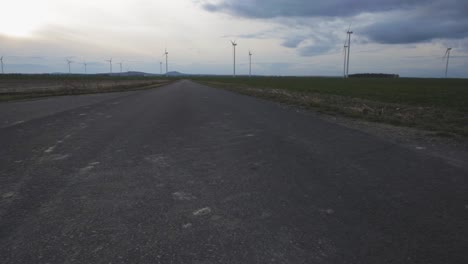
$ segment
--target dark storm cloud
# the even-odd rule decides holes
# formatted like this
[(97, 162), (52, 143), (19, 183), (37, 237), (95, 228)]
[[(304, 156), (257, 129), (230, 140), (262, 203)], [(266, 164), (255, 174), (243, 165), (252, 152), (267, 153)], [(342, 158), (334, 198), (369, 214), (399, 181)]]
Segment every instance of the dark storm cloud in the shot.
[(404, 8), (408, 8), (423, 3), (427, 3), (427, 0), (386, 0), (382, 1), (370, 0), (332, 0), (322, 1), (300, 0), (223, 0), (215, 4), (211, 3), (204, 3), (203, 6), (206, 10), (213, 12), (222, 11), (241, 16), (255, 18), (291, 17), (302, 17), (325, 16), (332, 17), (353, 16), (365, 12), (376, 12)]
[[(215, 3), (211, 2), (202, 4), (205, 10), (212, 12), (223, 12), (242, 17), (270, 19), (285, 17), (320, 18), (341, 18), (347, 21), (360, 14), (369, 13), (374, 15), (373, 23), (369, 20), (363, 28), (356, 24), (356, 30), (360, 29), (359, 34), (363, 35), (376, 42), (389, 44), (400, 43), (414, 43), (439, 39), (459, 39), (468, 37), (468, 0), (383, 0), (379, 1), (373, 0), (333, 0), (321, 1), (299, 0), (222, 0)], [(294, 40), (290, 42), (285, 42), (285, 46), (294, 46)]]
[[(399, 20), (382, 22), (376, 23), (363, 29), (363, 33), (375, 42), (386, 44), (401, 44), (422, 42), (429, 41), (433, 39), (460, 39), (468, 37), (468, 21), (463, 21), (463, 23), (452, 21), (432, 21), (412, 19), (407, 19), (403, 21)], [(431, 26), (420, 26), (425, 24)]]
[(422, 42), (434, 39), (460, 39), (468, 37), (468, 1), (450, 1), (443, 2), (436, 2), (411, 11), (404, 11), (394, 14), (390, 14), (382, 17), (384, 18), (362, 29), (362, 32), (372, 40), (381, 43), (397, 44)]

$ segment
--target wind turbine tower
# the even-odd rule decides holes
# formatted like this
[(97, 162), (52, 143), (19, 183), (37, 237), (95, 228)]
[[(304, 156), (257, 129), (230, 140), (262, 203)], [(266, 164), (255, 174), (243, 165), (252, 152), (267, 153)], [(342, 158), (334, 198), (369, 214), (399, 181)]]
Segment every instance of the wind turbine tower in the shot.
[(1, 69), (1, 73), (4, 74), (4, 69), (3, 56), (0, 57)]
[(448, 68), (449, 64), (450, 52), (452, 49), (453, 48), (447, 48), (446, 52), (444, 56), (445, 58), (446, 56), (446, 63), (445, 78), (449, 77), (448, 76)]
[(348, 34), (348, 38), (347, 53), (347, 60), (346, 73), (346, 77), (349, 77), (349, 61), (350, 55), (351, 39), (351, 34), (353, 34), (353, 31), (350, 31), (350, 29), (348, 29), (347, 34)]
[(168, 54), (167, 49), (165, 49), (165, 53), (164, 54), (166, 58), (166, 77), (168, 74)]
[(66, 60), (68, 64), (69, 74), (71, 74), (71, 63), (72, 63), (74, 62), (68, 59), (66, 59)]
[(251, 51), (249, 51), (249, 77), (251, 77), (251, 71), (252, 57), (253, 53), (252, 55)]
[(112, 74), (112, 58), (110, 58), (110, 59), (105, 61), (109, 62), (110, 66), (110, 74)]
[(164, 62), (160, 62), (160, 75), (162, 75), (162, 63)]
[(236, 41), (231, 41), (233, 48), (233, 77), (236, 77), (236, 48), (237, 44)]
[(347, 76), (346, 74), (348, 73), (346, 71), (347, 67), (347, 51), (348, 47), (347, 43), (347, 39), (346, 38), (344, 45), (343, 51), (344, 55), (344, 66), (343, 71), (344, 69), (343, 75), (344, 73), (344, 78), (348, 77)]

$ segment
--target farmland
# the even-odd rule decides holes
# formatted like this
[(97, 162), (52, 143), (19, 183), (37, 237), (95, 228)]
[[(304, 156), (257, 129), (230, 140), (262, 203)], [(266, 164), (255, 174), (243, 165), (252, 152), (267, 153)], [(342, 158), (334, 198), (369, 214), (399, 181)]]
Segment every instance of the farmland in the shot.
[(327, 114), (340, 115), (371, 121), (418, 128), (433, 131), (438, 135), (451, 137), (468, 136), (468, 80), (462, 79), (421, 79), (411, 78), (389, 79), (356, 79), (326, 78), (288, 77), (256, 77), (252, 78), (244, 77), (234, 78), (224, 77), (206, 78), (196, 78), (195, 80), (209, 85), (237, 92), (283, 103), (314, 109)]
[(135, 77), (117, 76), (95, 75), (26, 75), (12, 74), (10, 75), (0, 75), (0, 101), (4, 101), (29, 98), (49, 96), (85, 94), (91, 93), (112, 92), (150, 88), (168, 83), (169, 80), (158, 77)]

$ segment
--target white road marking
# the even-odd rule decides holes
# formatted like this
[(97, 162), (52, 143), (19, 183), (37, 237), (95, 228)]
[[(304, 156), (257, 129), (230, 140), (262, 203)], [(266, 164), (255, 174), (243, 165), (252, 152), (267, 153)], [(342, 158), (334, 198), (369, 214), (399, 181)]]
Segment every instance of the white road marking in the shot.
[(53, 152), (56, 147), (56, 145), (50, 147), (43, 152), (48, 153), (49, 153)]
[(24, 123), (26, 121), (23, 120), (19, 120), (21, 121), (17, 121), (9, 125), (10, 126), (12, 126)]
[(39, 160), (42, 164), (42, 162), (61, 161), (67, 159), (72, 155), (69, 154), (49, 154), (40, 158)]
[(54, 155), (50, 158), (54, 161), (57, 161), (66, 159), (70, 157), (70, 155), (68, 154), (60, 155), (59, 153), (58, 155)]
[(181, 226), (185, 229), (189, 229), (188, 228), (192, 227), (192, 224), (190, 223), (188, 223)]
[(196, 197), (189, 193), (181, 192), (176, 192), (172, 194), (173, 198), (173, 199), (181, 201), (187, 201), (196, 199)]
[(16, 194), (13, 192), (6, 192), (8, 193), (4, 193), (2, 196), (2, 198), (7, 199), (11, 198)]
[(211, 209), (209, 207), (206, 207), (199, 209), (193, 212), (193, 215), (196, 216), (201, 216), (206, 215), (211, 213)]
[(85, 173), (93, 169), (95, 167), (93, 166), (87, 166), (85, 167), (80, 169), (81, 174), (82, 173)]
[(89, 165), (85, 167), (80, 169), (80, 173), (86, 173), (91, 170), (95, 168), (96, 165), (100, 164), (100, 162), (92, 162), (88, 164)]

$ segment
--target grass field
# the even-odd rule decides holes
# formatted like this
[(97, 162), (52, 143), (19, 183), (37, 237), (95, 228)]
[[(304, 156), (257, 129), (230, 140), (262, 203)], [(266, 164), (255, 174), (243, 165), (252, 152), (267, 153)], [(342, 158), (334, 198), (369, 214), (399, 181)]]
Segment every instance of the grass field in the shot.
[(196, 81), (246, 94), (280, 102), (315, 109), (330, 114), (337, 114), (372, 121), (419, 128), (432, 131), (441, 136), (468, 136), (468, 79), (421, 79), (405, 78), (393, 79), (327, 78), (295, 77), (236, 77), (201, 77), (193, 79)]

